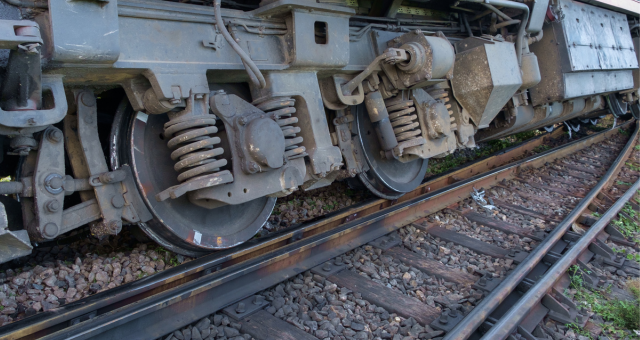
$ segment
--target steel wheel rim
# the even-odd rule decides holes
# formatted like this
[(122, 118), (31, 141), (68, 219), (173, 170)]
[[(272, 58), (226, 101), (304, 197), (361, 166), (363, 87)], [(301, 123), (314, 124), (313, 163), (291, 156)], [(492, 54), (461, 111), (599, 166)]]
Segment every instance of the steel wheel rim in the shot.
[[(214, 209), (207, 209), (191, 204), (186, 196), (173, 200), (159, 202), (155, 200), (156, 193), (171, 185), (177, 184), (177, 174), (173, 169), (173, 165), (168, 161), (162, 162), (156, 161), (164, 154), (169, 159), (170, 150), (166, 146), (166, 141), (160, 140), (160, 128), (168, 118), (164, 115), (148, 116), (146, 114), (133, 112), (130, 104), (122, 117), (116, 117), (115, 122), (121, 122), (121, 131), (112, 130), (112, 159), (119, 159), (111, 165), (128, 164), (132, 167), (138, 191), (154, 217), (150, 222), (138, 224), (148, 236), (161, 245), (173, 251), (186, 255), (193, 256), (219, 249), (229, 248), (245, 242), (256, 234), (268, 219), (275, 205), (276, 198), (264, 197), (239, 205), (229, 205)], [(160, 141), (151, 142), (152, 136)], [(119, 139), (113, 138), (120, 135)]]

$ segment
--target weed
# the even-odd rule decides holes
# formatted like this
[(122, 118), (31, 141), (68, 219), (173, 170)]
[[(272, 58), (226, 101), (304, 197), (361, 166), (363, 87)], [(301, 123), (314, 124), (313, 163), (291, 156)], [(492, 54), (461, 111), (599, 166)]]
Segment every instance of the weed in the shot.
[(145, 275), (141, 272), (137, 274), (137, 278), (140, 279)]
[(640, 171), (640, 166), (637, 166), (632, 163), (628, 162), (624, 163), (633, 171)]
[(547, 145), (540, 145), (533, 149), (534, 152), (539, 153), (543, 152), (550, 149), (551, 147)]
[(595, 217), (601, 217), (601, 214), (597, 212), (592, 212), (592, 213), (591, 215)]
[[(578, 265), (570, 266), (568, 271), (571, 281), (570, 287), (575, 290), (574, 299), (579, 306), (587, 309), (601, 316), (608, 323), (599, 325), (611, 334), (624, 335), (626, 330), (640, 329), (640, 281), (633, 282), (629, 281), (628, 285), (635, 298), (633, 301), (625, 301), (613, 299), (605, 296), (606, 291), (589, 289), (585, 287)], [(577, 334), (585, 336), (569, 324), (568, 324)]]
[(631, 133), (621, 128), (618, 130), (621, 135), (625, 136), (629, 136), (630, 134)]
[(640, 143), (639, 145), (637, 145), (633, 148), (636, 150), (640, 150)]
[(630, 186), (634, 184), (631, 183), (618, 180), (616, 182), (617, 185), (621, 185)]

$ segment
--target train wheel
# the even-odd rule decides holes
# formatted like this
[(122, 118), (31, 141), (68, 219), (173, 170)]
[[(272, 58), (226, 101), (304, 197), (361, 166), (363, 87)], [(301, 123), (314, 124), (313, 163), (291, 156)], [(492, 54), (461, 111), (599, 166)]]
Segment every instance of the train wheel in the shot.
[(376, 135), (364, 104), (352, 108), (356, 111), (354, 122), (357, 136), (357, 141), (364, 152), (364, 157), (369, 167), (369, 170), (359, 175), (361, 182), (373, 193), (377, 196), (387, 199), (396, 199), (404, 194), (413, 190), (418, 187), (424, 178), (428, 167), (428, 160), (418, 159), (410, 162), (404, 163), (394, 159), (390, 160), (381, 156), (381, 149)]
[(623, 117), (627, 115), (628, 108), (628, 104), (623, 100), (622, 96), (617, 94), (613, 93), (606, 96), (606, 100), (609, 108), (615, 117)]
[(264, 197), (238, 205), (224, 205), (214, 209), (207, 209), (191, 203), (187, 195), (174, 199), (170, 199), (160, 202), (155, 199), (156, 194), (171, 186), (178, 184), (177, 173), (174, 169), (174, 162), (170, 157), (171, 150), (167, 146), (167, 141), (162, 139), (163, 127), (168, 120), (167, 115), (148, 115), (134, 111), (127, 102), (126, 109), (118, 111), (115, 118), (110, 140), (114, 141), (111, 150), (112, 167), (116, 168), (121, 164), (129, 164), (132, 168), (139, 192), (154, 217), (151, 221), (140, 225), (141, 229), (152, 239), (163, 246), (175, 252), (191, 256), (198, 255), (215, 250), (229, 248), (247, 241), (257, 233), (268, 219), (275, 205), (276, 198)]

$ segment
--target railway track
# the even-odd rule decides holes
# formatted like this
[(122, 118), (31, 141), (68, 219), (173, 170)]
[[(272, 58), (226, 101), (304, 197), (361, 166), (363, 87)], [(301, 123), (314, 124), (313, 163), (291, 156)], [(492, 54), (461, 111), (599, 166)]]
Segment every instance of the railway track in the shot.
[[(615, 202), (602, 193), (602, 189), (611, 185), (638, 137), (637, 123), (632, 123), (633, 133), (628, 143), (623, 144), (616, 128), (504, 166), (491, 168), (515, 155), (507, 153), (426, 183), (396, 201), (376, 200), (364, 202), (324, 218), (240, 247), (206, 256), (152, 276), (13, 323), (0, 328), (0, 337), (11, 339), (45, 338), (52, 339), (181, 338), (174, 330), (200, 320), (197, 324), (187, 329), (189, 334), (221, 334), (229, 338), (247, 335), (256, 339), (291, 338), (320, 338), (341, 336), (393, 338), (397, 334), (413, 332), (416, 338), (462, 338), (472, 335), (479, 326), (491, 339), (508, 336), (519, 322), (519, 334), (534, 334), (545, 309), (560, 313), (545, 306), (559, 300), (560, 306), (567, 301), (547, 292), (577, 258), (588, 262), (586, 252), (597, 248), (601, 257), (606, 255), (607, 248), (591, 241), (604, 230), (618, 242), (627, 242), (612, 231), (607, 222), (638, 187), (637, 182)], [(572, 230), (575, 221), (590, 226), (583, 235), (577, 235)], [(604, 213), (598, 220), (589, 217), (587, 211), (595, 207)], [(512, 313), (507, 307), (515, 304), (523, 307)], [(217, 315), (207, 322), (205, 317), (218, 311)], [(468, 197), (473, 193), (477, 200)]]

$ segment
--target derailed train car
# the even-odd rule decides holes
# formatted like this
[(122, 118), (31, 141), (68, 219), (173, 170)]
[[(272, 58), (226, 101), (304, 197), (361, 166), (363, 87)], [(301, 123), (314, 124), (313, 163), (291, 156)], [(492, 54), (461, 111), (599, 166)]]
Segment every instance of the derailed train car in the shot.
[(9, 50), (0, 89), (0, 133), (3, 139), (2, 177), (11, 176), (11, 181), (0, 183), (0, 192), (10, 223), (0, 230), (0, 262), (30, 254), (32, 243), (48, 241), (88, 223), (94, 237), (118, 234), (124, 224), (136, 224), (156, 242), (179, 253), (193, 255), (237, 245), (251, 238), (267, 220), (277, 199), (298, 190), (312, 190), (342, 179), (358, 180), (379, 197), (394, 199), (417, 187), (423, 179), (430, 158), (444, 156), (462, 148), (475, 148), (475, 143), (573, 119), (595, 117), (611, 110), (615, 115), (638, 115), (638, 64), (639, 4), (632, 0), (620, 0), (614, 6), (598, 1), (547, 0), (392, 1), (261, 0), (231, 1), (92, 0), (74, 1), (6, 0), (0, 23), (0, 47)]

